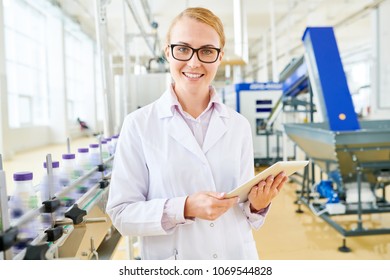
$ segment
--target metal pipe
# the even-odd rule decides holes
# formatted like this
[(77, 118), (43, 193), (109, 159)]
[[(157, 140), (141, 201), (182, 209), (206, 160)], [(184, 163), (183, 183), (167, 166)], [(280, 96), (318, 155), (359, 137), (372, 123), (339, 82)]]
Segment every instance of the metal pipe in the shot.
[(51, 154), (47, 154), (46, 159), (46, 163), (47, 179), (48, 179), (47, 184), (49, 197), (45, 198), (51, 200), (52, 199), (54, 195), (54, 187), (53, 174), (52, 161)]
[[(79, 10), (83, 11), (84, 15), (85, 15), (93, 22), (96, 15), (94, 15), (92, 10), (88, 7), (86, 7), (86, 5), (87, 1), (83, 0), (73, 0), (74, 3), (78, 6)], [(110, 36), (110, 34), (108, 34), (108, 39), (111, 44), (117, 49), (120, 49), (121, 47), (120, 43), (117, 41), (116, 40), (114, 36)], [(88, 28), (88, 33), (92, 35), (94, 31), (93, 28)], [(107, 0), (109, 1), (104, 1), (102, 2), (106, 2), (102, 4), (108, 5), (111, 0)], [(67, 14), (68, 16), (72, 18), (73, 16), (72, 14), (68, 13)], [(83, 26), (84, 30), (86, 26)], [(97, 0), (93, 0), (95, 1)]]
[(122, 54), (123, 60), (122, 62), (123, 66), (123, 92), (122, 96), (123, 100), (123, 107), (122, 109), (123, 111), (121, 115), (121, 119), (123, 119), (127, 115), (129, 110), (128, 111), (129, 105), (128, 107), (129, 93), (129, 84), (130, 84), (129, 80), (130, 68), (128, 56), (129, 54), (128, 39), (127, 32), (128, 34), (127, 25), (127, 20), (126, 5), (125, 1), (127, 0), (122, 0), (123, 8), (122, 6), (123, 14), (123, 28), (124, 32), (123, 41), (123, 50)]
[(68, 136), (66, 143), (67, 141), (67, 152), (68, 154), (71, 153), (70, 143), (70, 139)]
[(270, 22), (271, 42), (271, 46), (272, 66), (272, 81), (277, 83), (279, 79), (278, 76), (277, 55), (276, 36), (275, 11), (274, 6), (273, 0), (269, 1), (270, 15)]
[(96, 14), (96, 28), (97, 46), (99, 57), (101, 63), (102, 81), (103, 96), (104, 108), (104, 133), (106, 137), (113, 135), (113, 116), (114, 112), (112, 104), (114, 104), (113, 86), (112, 77), (110, 66), (109, 52), (108, 48), (107, 39), (107, 20), (106, 7), (107, 3), (101, 3), (101, 0), (96, 0), (95, 10)]
[[(4, 233), (10, 226), (10, 222), (8, 212), (8, 198), (6, 184), (6, 176), (4, 171), (3, 170), (2, 156), (0, 153), (0, 224), (0, 233)], [(12, 254), (11, 250), (7, 250), (3, 252), (3, 258), (7, 260), (8, 259), (12, 259)], [(2, 259), (1, 256), (0, 259)]]
[(143, 8), (143, 10), (150, 24), (153, 20), (152, 15), (149, 4), (147, 0), (140, 0), (141, 4)]
[(21, 217), (10, 223), (11, 227), (19, 227), (29, 222), (35, 218), (39, 216), (44, 209), (44, 206), (41, 206), (38, 208), (30, 210), (23, 215)]
[(141, 22), (141, 20), (139, 17), (139, 13), (137, 13), (133, 5), (133, 1), (126, 0), (127, 5), (129, 8), (137, 25), (144, 40), (151, 52), (152, 52), (153, 56), (157, 56), (155, 51), (153, 47), (148, 39), (149, 36), (147, 34)]
[(361, 192), (362, 186), (361, 188), (362, 178), (362, 171), (359, 165), (356, 169), (357, 173), (357, 178), (358, 196), (358, 206), (357, 217), (358, 215), (357, 228), (359, 230), (363, 230), (362, 211), (362, 207)]

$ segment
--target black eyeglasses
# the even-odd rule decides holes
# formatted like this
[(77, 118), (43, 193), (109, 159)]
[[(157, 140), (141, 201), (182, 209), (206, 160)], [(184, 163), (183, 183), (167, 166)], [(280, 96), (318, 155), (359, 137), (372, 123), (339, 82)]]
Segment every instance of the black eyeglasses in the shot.
[(221, 50), (220, 48), (208, 47), (203, 47), (196, 49), (193, 48), (186, 45), (176, 44), (170, 44), (172, 45), (168, 45), (171, 49), (172, 56), (177, 60), (182, 61), (188, 61), (193, 57), (194, 53), (196, 53), (199, 60), (200, 61), (204, 63), (214, 63), (218, 58), (219, 54)]

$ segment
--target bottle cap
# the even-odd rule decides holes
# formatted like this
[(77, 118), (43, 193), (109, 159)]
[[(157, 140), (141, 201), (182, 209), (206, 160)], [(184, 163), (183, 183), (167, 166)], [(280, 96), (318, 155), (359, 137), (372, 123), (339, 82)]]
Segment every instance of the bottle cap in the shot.
[(75, 154), (63, 154), (62, 157), (62, 159), (75, 159)]
[(92, 148), (98, 148), (99, 146), (99, 144), (89, 144), (89, 147)]
[(13, 174), (13, 177), (14, 181), (25, 181), (32, 180), (33, 178), (33, 173), (28, 171), (24, 171), (22, 172), (18, 172)]
[(78, 152), (81, 153), (88, 153), (89, 151), (89, 149), (87, 148), (78, 148)]
[[(59, 168), (59, 161), (53, 161), (52, 164), (52, 168)], [(47, 162), (44, 162), (43, 164), (44, 168), (47, 168)]]

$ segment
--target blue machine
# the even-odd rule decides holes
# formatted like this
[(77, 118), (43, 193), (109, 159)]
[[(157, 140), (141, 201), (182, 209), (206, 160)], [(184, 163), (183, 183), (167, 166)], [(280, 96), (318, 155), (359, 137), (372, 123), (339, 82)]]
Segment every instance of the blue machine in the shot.
[(308, 27), (305, 31), (302, 39), (306, 50), (309, 68), (309, 74), (312, 87), (315, 93), (318, 97), (324, 119), (328, 124), (331, 131), (351, 131), (360, 129), (359, 121), (355, 112), (353, 103), (342, 64), (334, 32), (332, 27)]
[[(280, 76), (281, 80), (283, 80), (283, 96), (292, 98), (295, 97), (302, 92), (308, 91), (309, 79), (308, 80), (307, 66), (304, 61), (303, 56), (299, 59), (292, 62), (290, 67), (294, 68), (291, 73), (287, 68)], [(284, 72), (289, 72), (286, 74)]]
[(256, 165), (267, 164), (270, 162), (280, 159), (281, 148), (279, 144), (279, 137), (272, 128), (268, 129), (267, 126), (267, 122), (270, 116), (282, 95), (282, 84), (280, 83), (269, 82), (265, 83), (257, 82), (252, 83), (240, 83), (228, 86), (225, 90), (224, 95), (225, 104), (233, 108), (247, 118), (251, 124), (253, 140), (255, 163)]
[(331, 180), (321, 180), (319, 184), (316, 185), (317, 192), (319, 193), (322, 198), (328, 198), (327, 203), (338, 203), (339, 201), (338, 193), (334, 190), (333, 185)]
[[(338, 249), (343, 252), (349, 252), (345, 237), (382, 234), (390, 234), (390, 228), (384, 224), (380, 227), (371, 225), (364, 225), (363, 215), (377, 213), (390, 213), (390, 203), (386, 197), (385, 184), (388, 184), (387, 176), (390, 164), (390, 120), (373, 120), (359, 121), (355, 111), (340, 57), (334, 33), (332, 27), (309, 27), (305, 31), (302, 39), (306, 50), (305, 61), (309, 75), (311, 89), (318, 100), (317, 104), (324, 118), (324, 122), (298, 123), (290, 123), (284, 124), (285, 132), (289, 137), (321, 170), (327, 174), (328, 180), (322, 180), (315, 188), (322, 198), (327, 198), (326, 203), (313, 203), (310, 193), (313, 191), (312, 184), (315, 180), (315, 174), (306, 174), (308, 180), (303, 180), (301, 194), (309, 194), (298, 199), (340, 233), (344, 236), (343, 245)], [(356, 228), (350, 228), (347, 223), (332, 218), (333, 215), (346, 215), (354, 219), (352, 215), (356, 215)], [(382, 195), (376, 191), (379, 187), (383, 188)], [(291, 93), (294, 86), (290, 86)]]
[[(236, 102), (236, 111), (241, 113), (245, 107), (241, 108), (242, 99), (244, 98), (243, 93), (250, 91), (254, 95), (259, 91), (271, 93), (273, 95), (277, 95), (282, 88), (282, 84), (270, 82), (264, 83), (256, 82), (254, 83), (241, 83), (235, 84)], [(256, 105), (262, 105), (267, 104), (270, 106), (256, 106), (256, 112), (261, 113), (271, 113), (274, 103), (271, 101), (275, 99), (272, 95), (268, 100), (256, 100)]]

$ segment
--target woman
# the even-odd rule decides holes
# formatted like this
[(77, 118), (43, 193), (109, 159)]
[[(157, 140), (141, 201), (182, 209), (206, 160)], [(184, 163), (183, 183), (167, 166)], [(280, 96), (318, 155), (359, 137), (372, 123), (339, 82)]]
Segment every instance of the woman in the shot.
[(263, 223), (271, 201), (278, 193), (287, 179), (283, 173), (278, 175), (275, 179), (270, 177), (253, 187), (246, 202), (238, 202), (237, 198), (224, 199), (224, 194), (254, 176), (252, 137), (249, 123), (244, 117), (220, 102), (211, 84), (215, 76), (224, 54), (223, 50), (225, 39), (222, 23), (211, 11), (203, 8), (188, 8), (176, 17), (172, 23), (168, 33), (165, 54), (170, 66), (170, 71), (174, 81), (171, 86), (157, 101), (130, 114), (125, 119), (117, 146), (108, 202), (107, 211), (116, 227), (122, 235), (141, 236), (141, 259), (259, 259), (251, 229), (258, 229)]

